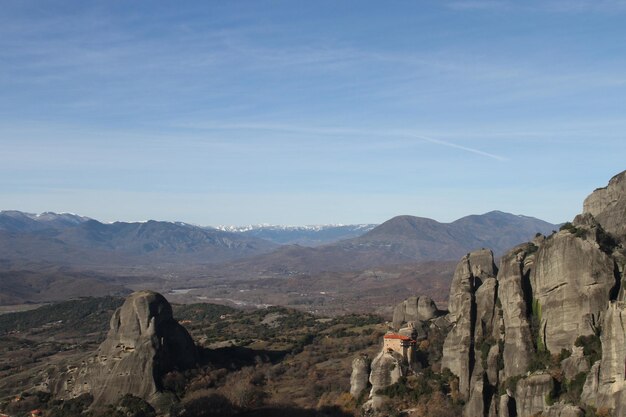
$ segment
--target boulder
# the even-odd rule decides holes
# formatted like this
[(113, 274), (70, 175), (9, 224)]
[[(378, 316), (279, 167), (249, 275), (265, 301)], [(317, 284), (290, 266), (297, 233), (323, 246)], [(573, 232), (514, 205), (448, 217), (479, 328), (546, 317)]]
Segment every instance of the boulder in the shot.
[(604, 230), (623, 240), (626, 235), (626, 170), (611, 179), (606, 187), (597, 189), (585, 199), (583, 206), (583, 213), (591, 214), (602, 226)]
[(438, 316), (439, 311), (436, 305), (432, 299), (426, 296), (414, 296), (400, 303), (394, 308), (393, 319), (393, 327), (397, 330), (405, 323), (416, 321), (426, 321)]
[(369, 384), (370, 367), (371, 363), (370, 359), (366, 356), (359, 356), (353, 360), (352, 365), (352, 371), (350, 381), (350, 394), (357, 400), (362, 393), (362, 392), (366, 390)]
[(564, 230), (547, 239), (537, 252), (535, 266), (530, 277), (533, 290), (533, 314), (539, 316), (541, 338), (549, 351), (557, 354), (563, 349), (570, 349), (578, 336), (593, 334), (607, 305), (612, 290), (616, 284), (616, 278), (614, 274), (614, 262), (608, 255), (601, 251), (595, 241), (584, 239)]
[(182, 370), (195, 365), (197, 361), (197, 353), (193, 340), (185, 329), (173, 318), (171, 306), (162, 295), (149, 291), (139, 291), (130, 295), (119, 309), (113, 315), (107, 337), (93, 356), (87, 358), (80, 367), (70, 367), (55, 386), (56, 394), (63, 398), (71, 398), (90, 392), (94, 398), (93, 406), (116, 403), (124, 394), (131, 394), (153, 403), (157, 402), (162, 389), (161, 378), (167, 372), (178, 369)]

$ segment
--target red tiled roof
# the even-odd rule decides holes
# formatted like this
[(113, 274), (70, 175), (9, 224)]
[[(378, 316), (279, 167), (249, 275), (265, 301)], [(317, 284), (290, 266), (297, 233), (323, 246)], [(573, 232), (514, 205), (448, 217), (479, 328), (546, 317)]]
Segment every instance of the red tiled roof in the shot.
[(409, 337), (397, 334), (385, 334), (384, 337), (384, 339), (400, 339), (398, 340), (408, 341), (413, 340)]

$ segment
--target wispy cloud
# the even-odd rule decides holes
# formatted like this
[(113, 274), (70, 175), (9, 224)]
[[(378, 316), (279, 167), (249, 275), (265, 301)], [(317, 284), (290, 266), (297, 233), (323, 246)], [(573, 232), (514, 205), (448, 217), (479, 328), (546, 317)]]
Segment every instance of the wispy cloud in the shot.
[(456, 10), (497, 11), (532, 11), (562, 13), (577, 13), (596, 12), (609, 13), (626, 11), (626, 0), (539, 0), (523, 1), (501, 0), (455, 0), (447, 3), (448, 8)]
[(448, 3), (447, 6), (452, 9), (461, 10), (492, 10), (505, 9), (511, 6), (508, 1), (496, 0), (483, 0), (485, 1), (477, 0), (468, 0), (464, 1), (462, 0), (460, 1), (453, 1)]

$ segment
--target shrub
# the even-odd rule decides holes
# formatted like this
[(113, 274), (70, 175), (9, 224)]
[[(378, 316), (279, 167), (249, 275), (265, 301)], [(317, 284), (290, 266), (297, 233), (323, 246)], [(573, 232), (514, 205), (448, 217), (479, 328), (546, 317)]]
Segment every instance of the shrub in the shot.
[(534, 253), (538, 251), (539, 247), (536, 245), (532, 243), (529, 243), (526, 248), (526, 255), (529, 255)]
[(566, 230), (573, 234), (577, 237), (585, 239), (587, 235), (587, 230), (583, 228), (581, 228), (574, 226), (571, 222), (567, 222), (561, 226), (560, 229), (561, 231)]
[(596, 239), (599, 245), (601, 250), (610, 255), (614, 250), (618, 244), (616, 240), (609, 234), (599, 225), (597, 226)]
[(224, 417), (229, 416), (235, 413), (236, 409), (225, 397), (214, 392), (214, 391), (205, 390), (203, 391), (197, 391), (194, 395), (187, 398), (182, 402), (183, 407), (182, 411), (177, 416), (184, 417)]
[(571, 351), (567, 349), (563, 348), (560, 353), (558, 359), (559, 362), (563, 361), (565, 359), (570, 357), (571, 355)]
[(567, 400), (574, 403), (578, 402), (582, 393), (583, 388), (587, 377), (588, 372), (581, 372), (575, 376), (572, 380), (567, 382), (565, 385), (565, 396)]
[(131, 394), (125, 394), (120, 400), (116, 408), (115, 417), (156, 417), (156, 410), (148, 403), (144, 400)]
[(597, 335), (588, 335), (586, 336), (579, 336), (576, 340), (574, 344), (578, 347), (583, 347), (583, 352), (584, 356), (588, 357), (591, 365), (602, 358), (602, 347), (600, 337)]
[[(508, 390), (512, 392), (513, 393), (515, 393), (517, 385), (519, 381), (522, 377), (518, 375), (519, 376), (515, 376), (508, 378), (502, 386), (504, 388), (503, 391)], [(504, 395), (505, 392), (500, 393)]]
[(552, 363), (552, 357), (549, 351), (542, 349), (544, 350), (539, 350), (532, 355), (528, 368), (529, 371), (533, 372), (547, 369)]
[(58, 401), (49, 411), (47, 415), (50, 417), (75, 417), (84, 416), (84, 414), (93, 401), (93, 396), (90, 394), (84, 394), (80, 396), (66, 401)]
[(535, 346), (537, 352), (544, 351), (546, 346), (544, 345), (540, 330), (542, 317), (542, 311), (541, 306), (538, 300), (532, 300), (531, 324), (531, 331), (533, 338)]

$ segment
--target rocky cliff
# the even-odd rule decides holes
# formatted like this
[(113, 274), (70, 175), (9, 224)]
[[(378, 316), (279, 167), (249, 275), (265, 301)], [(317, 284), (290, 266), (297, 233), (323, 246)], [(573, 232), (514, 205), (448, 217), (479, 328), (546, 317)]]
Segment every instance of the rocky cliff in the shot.
[[(611, 179), (607, 187), (595, 190), (584, 202), (583, 213), (548, 237), (539, 235), (531, 242), (517, 246), (502, 257), (497, 269), (491, 251), (485, 249), (465, 255), (458, 264), (452, 280), (447, 315), (439, 318), (451, 324), (442, 347), (440, 366), (441, 371), (449, 370), (458, 380), (458, 395), (464, 405), (463, 414), (468, 417), (592, 416), (599, 415), (626, 417), (626, 298), (624, 275), (626, 252), (623, 242), (626, 237), (626, 171)], [(419, 317), (418, 306), (420, 297), (414, 297), (395, 307), (393, 326)], [(415, 378), (426, 378), (417, 370)]]
[(132, 394), (153, 403), (157, 401), (161, 391), (161, 379), (164, 374), (175, 369), (185, 369), (196, 365), (197, 353), (193, 340), (184, 328), (173, 318), (171, 306), (162, 295), (149, 291), (141, 291), (131, 294), (111, 318), (109, 331), (106, 339), (100, 346), (95, 355), (89, 357), (79, 366), (70, 367), (61, 377), (52, 388), (56, 395), (63, 398), (71, 398), (90, 392), (94, 398), (94, 406), (117, 402), (124, 394)]
[(611, 179), (606, 187), (597, 189), (589, 196), (585, 200), (583, 206), (583, 213), (592, 215), (602, 226), (605, 231), (621, 239), (626, 238), (626, 198), (626, 170)]
[[(624, 361), (626, 357), (626, 340), (622, 316), (622, 304), (618, 302), (623, 268), (623, 248), (618, 244), (626, 229), (626, 175), (622, 173), (611, 180), (608, 187), (596, 191), (585, 201), (583, 214), (549, 237), (538, 236), (533, 242), (518, 246), (501, 258), (499, 270), (495, 278), (497, 291), (495, 312), (500, 305), (502, 318), (499, 330), (492, 326), (488, 348), (483, 345), (483, 350), (501, 356), (497, 382), (481, 377), (478, 357), (467, 356), (467, 338), (476, 347), (480, 342), (480, 332), (491, 328), (479, 319), (493, 307), (488, 303), (481, 306), (478, 295), (485, 285), (485, 279), (472, 294), (471, 287), (455, 288), (456, 276), (452, 283), (450, 317), (455, 324), (444, 345), (444, 360), (442, 364), (459, 377), (461, 394), (470, 395), (465, 410), (465, 415), (505, 415), (523, 417), (535, 415), (583, 415), (583, 408), (591, 406), (613, 410), (614, 416), (623, 416), (621, 401), (624, 388)], [(457, 301), (465, 291), (467, 300), (475, 300), (475, 307), (459, 309)], [(599, 364), (590, 373), (590, 361), (594, 355), (602, 355)], [(465, 339), (457, 338), (454, 330), (465, 325)], [(466, 256), (459, 264), (466, 276), (468, 268)], [(587, 380), (582, 395), (578, 390), (586, 375)], [(496, 401), (494, 391), (508, 392)], [(600, 339), (601, 353), (593, 349)], [(485, 394), (485, 382), (494, 383)], [(502, 346), (502, 351), (497, 353), (494, 346)], [(452, 349), (446, 350), (449, 339)]]

